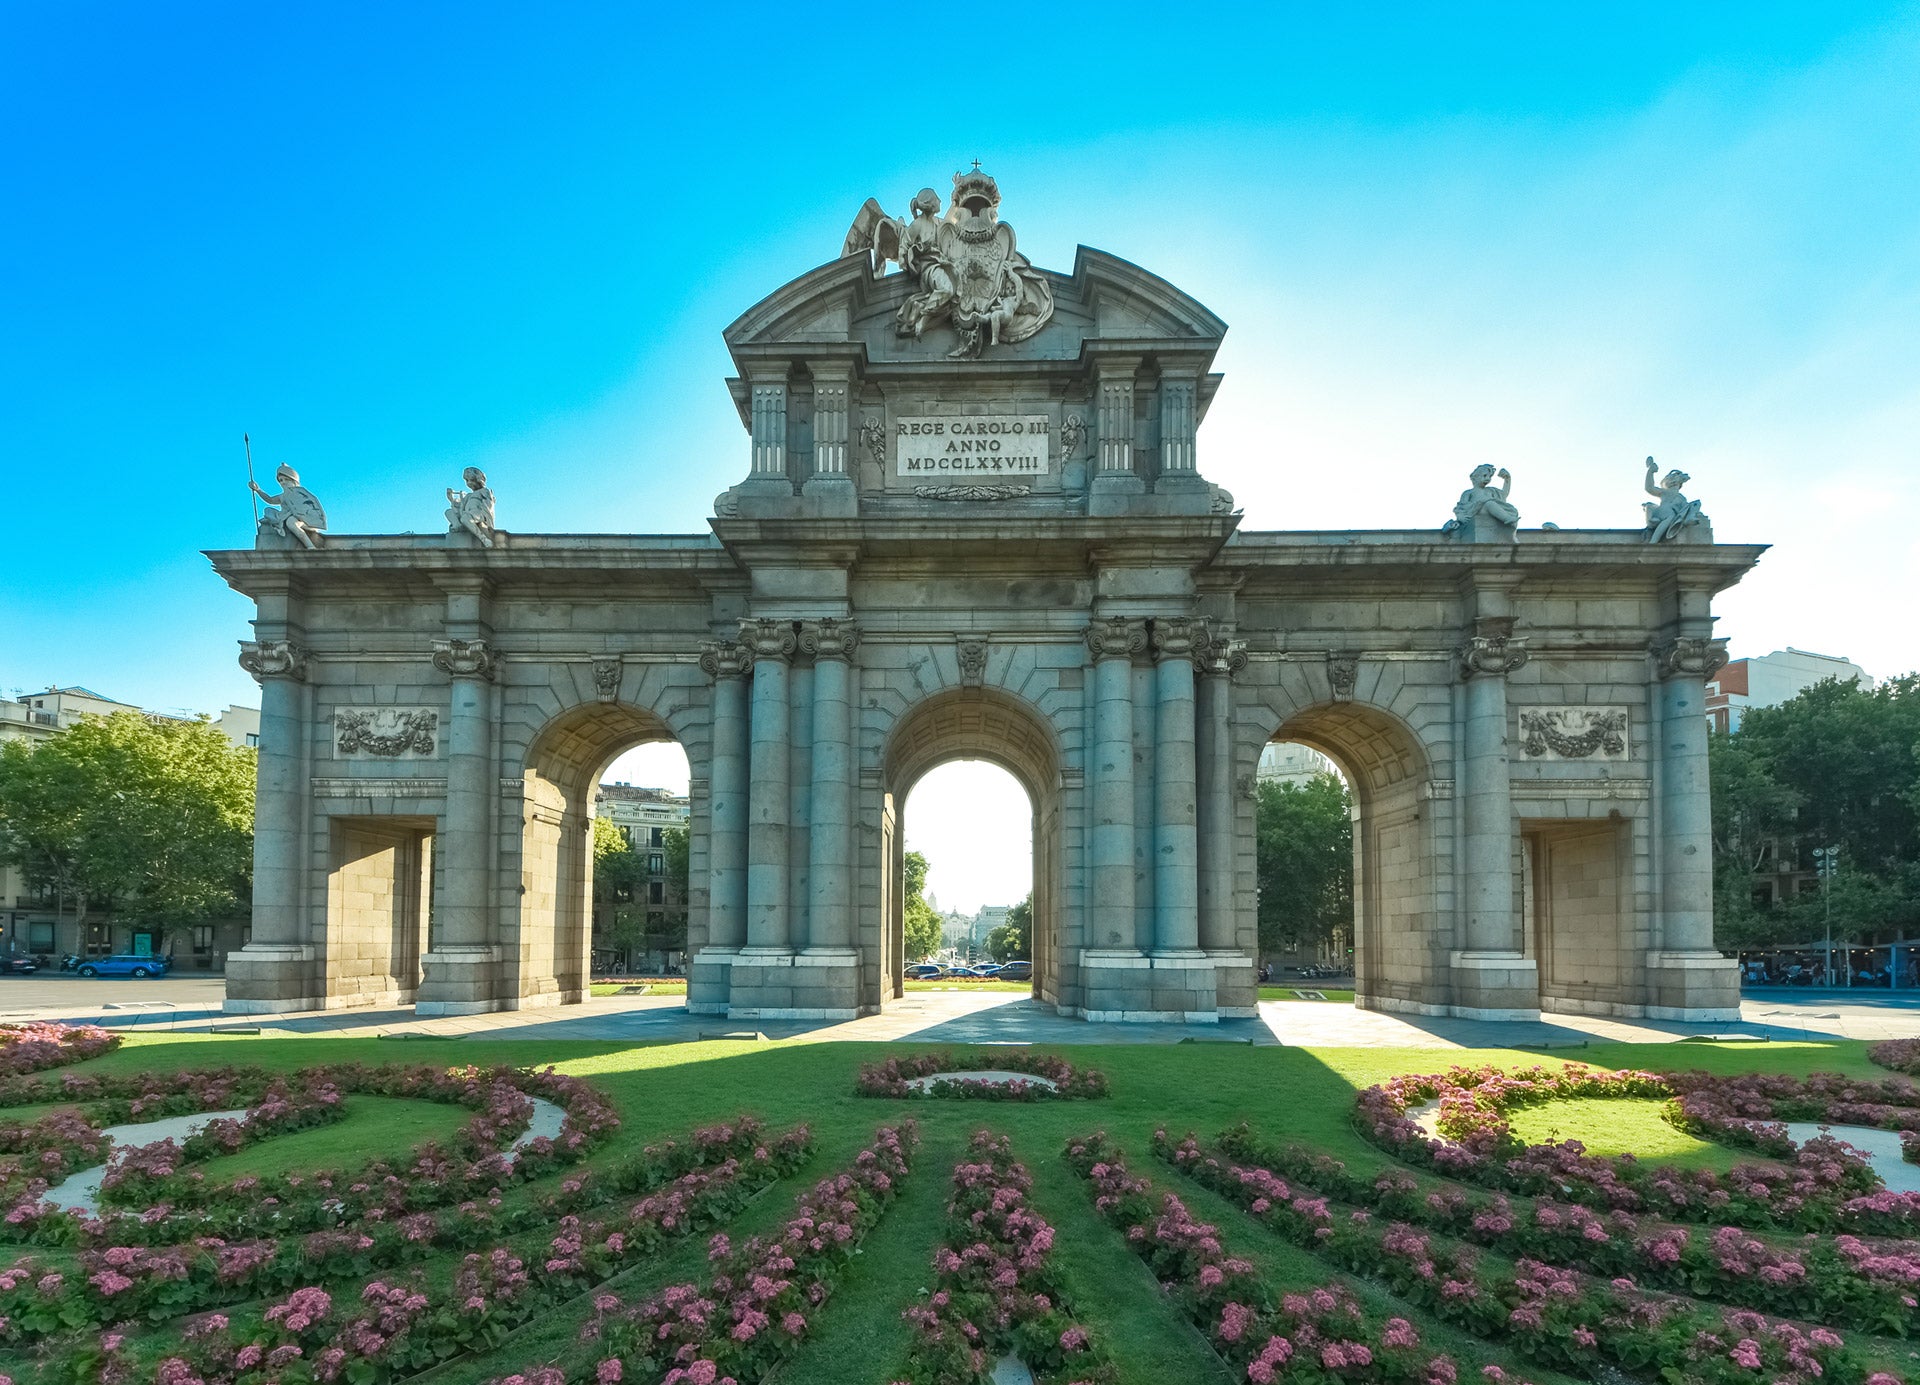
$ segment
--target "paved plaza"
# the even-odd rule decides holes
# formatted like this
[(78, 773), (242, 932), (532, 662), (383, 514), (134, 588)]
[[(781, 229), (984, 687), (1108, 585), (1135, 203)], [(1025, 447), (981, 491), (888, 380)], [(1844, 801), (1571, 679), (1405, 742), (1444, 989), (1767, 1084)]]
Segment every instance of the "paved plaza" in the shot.
[(569, 1039), (632, 1042), (685, 1042), (731, 1034), (762, 1034), (771, 1040), (1090, 1044), (1236, 1043), (1311, 1047), (1560, 1048), (1601, 1041), (1666, 1042), (1702, 1037), (1790, 1041), (1869, 1040), (1920, 1036), (1920, 997), (1862, 997), (1844, 992), (1762, 992), (1743, 1001), (1740, 1021), (1706, 1024), (1556, 1015), (1537, 1021), (1490, 1021), (1388, 1014), (1330, 1002), (1262, 1001), (1258, 1017), (1207, 1024), (1100, 1023), (1060, 1016), (1016, 993), (916, 992), (889, 1004), (883, 1014), (847, 1021), (766, 1021), (750, 1026), (688, 1012), (684, 995), (601, 997), (578, 1006), (465, 1016), (421, 1018), (409, 1007), (361, 1008), (242, 1018), (221, 1014), (222, 980), (196, 977), (137, 982), (87, 981), (59, 978), (9, 980), (0, 991), (0, 1023), (31, 1019), (85, 1021), (136, 1032), (184, 1032), (242, 1028), (278, 1035), (378, 1036), (388, 1034), (478, 1035), (500, 1039)]

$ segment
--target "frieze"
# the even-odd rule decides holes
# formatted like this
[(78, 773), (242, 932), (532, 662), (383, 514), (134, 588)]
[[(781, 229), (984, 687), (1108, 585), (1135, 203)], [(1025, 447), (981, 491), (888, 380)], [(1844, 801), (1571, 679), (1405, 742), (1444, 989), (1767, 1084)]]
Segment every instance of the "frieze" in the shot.
[(381, 707), (377, 708), (337, 708), (333, 717), (334, 754), (336, 758), (416, 759), (433, 757), (436, 753), (440, 714), (437, 709), (420, 707)]
[(446, 792), (446, 780), (437, 778), (392, 778), (314, 777), (309, 782), (314, 797), (326, 799), (364, 798), (413, 798), (424, 799), (443, 798)]
[(1573, 706), (1552, 708), (1522, 708), (1518, 714), (1521, 752), (1524, 759), (1552, 761), (1565, 760), (1625, 761), (1630, 758), (1628, 708), (1604, 706)]

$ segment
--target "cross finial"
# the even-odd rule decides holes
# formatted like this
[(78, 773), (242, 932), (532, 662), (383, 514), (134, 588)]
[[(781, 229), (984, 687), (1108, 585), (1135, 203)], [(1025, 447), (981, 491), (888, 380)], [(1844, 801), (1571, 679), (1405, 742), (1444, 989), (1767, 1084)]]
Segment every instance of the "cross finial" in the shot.
[(981, 169), (981, 162), (978, 158), (972, 159), (972, 171), (977, 174)]

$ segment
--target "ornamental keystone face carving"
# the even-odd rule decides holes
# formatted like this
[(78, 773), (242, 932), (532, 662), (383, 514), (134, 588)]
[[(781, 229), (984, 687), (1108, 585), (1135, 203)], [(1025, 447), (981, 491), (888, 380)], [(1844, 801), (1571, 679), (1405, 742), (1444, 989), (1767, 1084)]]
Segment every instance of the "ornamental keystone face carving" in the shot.
[(739, 641), (709, 641), (702, 643), (699, 664), (703, 671), (715, 679), (741, 677), (751, 669), (753, 658), (752, 651)]
[(857, 647), (860, 635), (858, 624), (850, 619), (823, 618), (818, 620), (803, 622), (798, 638), (800, 650), (816, 659), (849, 659)]
[(1132, 657), (1146, 650), (1147, 638), (1144, 620), (1120, 618), (1097, 618), (1087, 626), (1084, 637), (1090, 651), (1096, 659), (1115, 657)]
[(1630, 720), (1626, 707), (1581, 706), (1556, 708), (1522, 709), (1518, 716), (1523, 759), (1624, 761), (1630, 758), (1627, 735)]
[(1196, 645), (1194, 623), (1187, 617), (1155, 618), (1152, 629), (1152, 646), (1157, 658), (1180, 659), (1191, 659)]
[(962, 688), (980, 688), (983, 684), (988, 658), (988, 639), (983, 636), (956, 635), (958, 664)]
[(432, 660), (436, 668), (453, 676), (492, 679), (497, 672), (498, 658), (490, 643), (483, 639), (447, 639), (434, 641)]
[(1508, 617), (1483, 617), (1476, 621), (1475, 632), (1456, 653), (1460, 676), (1465, 679), (1478, 675), (1505, 676), (1522, 667), (1529, 657), (1524, 640), (1512, 638), (1513, 619)]
[(747, 646), (755, 661), (766, 660), (787, 661), (796, 652), (797, 638), (792, 621), (767, 618), (744, 618), (739, 625), (741, 642)]
[(306, 677), (310, 654), (305, 647), (286, 640), (241, 642), (238, 660), (242, 668), (260, 682), (270, 678), (285, 678), (301, 682)]
[(1327, 669), (1333, 701), (1348, 702), (1353, 700), (1357, 682), (1358, 656), (1351, 654), (1342, 654), (1329, 652), (1327, 656)]
[(593, 661), (593, 676), (598, 702), (611, 703), (617, 700), (623, 678), (623, 667), (619, 658), (602, 658)]
[(1651, 651), (1659, 679), (1664, 680), (1678, 677), (1709, 678), (1728, 663), (1727, 640), (1722, 638), (1696, 637), (1679, 637), (1654, 645)]
[(940, 197), (933, 188), (924, 188), (912, 199), (908, 220), (888, 216), (873, 198), (863, 204), (844, 242), (842, 255), (870, 254), (877, 273), (891, 260), (917, 286), (896, 312), (896, 334), (919, 339), (930, 326), (950, 325), (960, 338), (949, 359), (976, 359), (989, 347), (1019, 343), (1035, 335), (1052, 317), (1054, 306), (1051, 284), (1019, 251), (1012, 226), (999, 220), (1000, 193), (994, 179), (980, 170), (976, 160), (972, 171), (954, 174), (951, 207), (942, 218)]
[(436, 754), (439, 713), (436, 709), (384, 707), (369, 709), (338, 708), (334, 714), (334, 751), (337, 758), (369, 757), (395, 759), (429, 758)]

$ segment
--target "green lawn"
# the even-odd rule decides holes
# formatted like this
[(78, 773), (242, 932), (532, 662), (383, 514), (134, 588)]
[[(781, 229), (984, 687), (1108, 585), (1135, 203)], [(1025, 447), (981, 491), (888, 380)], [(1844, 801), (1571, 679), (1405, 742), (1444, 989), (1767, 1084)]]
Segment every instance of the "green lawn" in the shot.
[(1268, 985), (1259, 987), (1259, 998), (1264, 1001), (1306, 1001), (1323, 1000), (1329, 1003), (1353, 1004), (1355, 992), (1350, 989), (1342, 990), (1330, 990), (1317, 988), (1307, 981), (1293, 985), (1278, 986)]
[(1543, 1106), (1518, 1109), (1508, 1117), (1513, 1134), (1530, 1143), (1578, 1138), (1593, 1155), (1614, 1155), (1630, 1153), (1643, 1160), (1668, 1162), (1685, 1167), (1728, 1168), (1742, 1157), (1726, 1147), (1701, 1141), (1667, 1123), (1660, 1114), (1664, 1103), (1657, 1099), (1572, 1099)]
[[(760, 1196), (729, 1230), (736, 1237), (779, 1225), (797, 1193), (847, 1162), (880, 1124), (911, 1112), (924, 1136), (914, 1176), (779, 1378), (779, 1385), (893, 1380), (908, 1346), (900, 1313), (928, 1283), (952, 1167), (973, 1130), (1007, 1131), (1034, 1175), (1034, 1204), (1058, 1229), (1058, 1262), (1079, 1312), (1111, 1348), (1129, 1385), (1176, 1381), (1228, 1385), (1218, 1361), (1116, 1234), (1096, 1218), (1083, 1185), (1059, 1156), (1068, 1137), (1104, 1128), (1123, 1144), (1137, 1170), (1220, 1226), (1227, 1245), (1256, 1261), (1277, 1288), (1302, 1288), (1340, 1278), (1322, 1263), (1149, 1157), (1149, 1137), (1156, 1126), (1208, 1135), (1246, 1119), (1267, 1136), (1295, 1139), (1342, 1158), (1358, 1173), (1388, 1164), (1348, 1123), (1356, 1089), (1393, 1075), (1488, 1061), (1530, 1066), (1541, 1054), (1513, 1051), (1256, 1048), (1228, 1045), (1091, 1046), (1056, 1050), (1109, 1074), (1112, 1097), (1091, 1103), (994, 1104), (866, 1101), (851, 1094), (859, 1064), (916, 1050), (916, 1046), (788, 1041), (624, 1044), (470, 1038), (393, 1044), (348, 1037), (278, 1038), (160, 1034), (130, 1038), (120, 1051), (87, 1066), (99, 1072), (250, 1063), (286, 1070), (328, 1061), (552, 1064), (601, 1086), (623, 1114), (624, 1132), (592, 1160), (602, 1164), (641, 1142), (752, 1110), (777, 1125), (811, 1122), (819, 1147), (813, 1164)], [(205, 1166), (209, 1176), (347, 1164), (444, 1136), (466, 1118), (465, 1110), (419, 1102), (355, 1096), (350, 1117), (334, 1126), (262, 1144)], [(1521, 1112), (1514, 1124), (1525, 1137), (1578, 1136), (1595, 1150), (1710, 1164), (1728, 1156), (1661, 1123), (1654, 1101), (1575, 1102)], [(1859, 1043), (1732, 1046), (1594, 1046), (1577, 1057), (1607, 1066), (1875, 1073)], [(593, 1310), (586, 1298), (542, 1316), (489, 1354), (451, 1363), (421, 1378), (435, 1385), (476, 1385), (564, 1351)], [(1361, 1284), (1362, 1299), (1378, 1312), (1410, 1315), (1427, 1339), (1457, 1356), (1465, 1382), (1489, 1363), (1545, 1385), (1563, 1385), (1564, 1378), (1450, 1331)], [(630, 1298), (703, 1275), (704, 1245), (675, 1242), (605, 1288)], [(0, 1371), (30, 1382), (30, 1355), (0, 1350)], [(506, 1193), (510, 1204), (539, 1196), (554, 1186), (559, 1175)], [(423, 1267), (430, 1280), (445, 1280), (458, 1259), (447, 1255)]]

